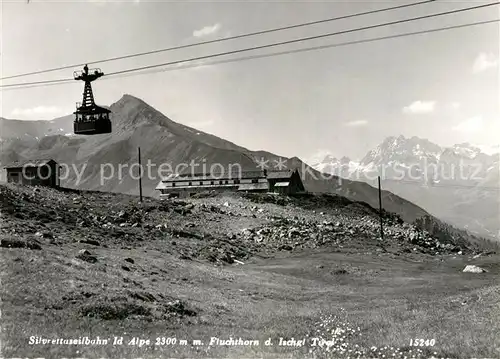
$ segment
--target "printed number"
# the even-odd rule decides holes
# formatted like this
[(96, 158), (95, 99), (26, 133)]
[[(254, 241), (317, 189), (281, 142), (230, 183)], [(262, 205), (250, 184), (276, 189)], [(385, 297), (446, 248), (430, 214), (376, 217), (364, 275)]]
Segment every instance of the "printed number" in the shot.
[(435, 339), (426, 339), (428, 340), (422, 339), (410, 339), (410, 346), (421, 346), (419, 347), (427, 346), (425, 347), (434, 346), (435, 344)]
[(157, 339), (156, 337), (156, 341), (155, 345), (174, 345), (177, 343), (177, 339), (176, 338), (166, 337), (168, 338), (162, 337), (158, 337)]

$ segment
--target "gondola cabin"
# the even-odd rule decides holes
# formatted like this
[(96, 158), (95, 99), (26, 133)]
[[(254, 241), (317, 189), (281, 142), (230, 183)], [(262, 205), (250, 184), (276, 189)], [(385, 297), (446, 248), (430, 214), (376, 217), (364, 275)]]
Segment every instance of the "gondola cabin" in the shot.
[(74, 129), (74, 133), (80, 135), (93, 135), (111, 133), (112, 129), (110, 118), (111, 111), (95, 104), (91, 84), (91, 82), (96, 80), (104, 75), (100, 69), (92, 69), (90, 72), (86, 64), (83, 70), (74, 72), (74, 79), (78, 81), (84, 81), (85, 85), (83, 95), (83, 100), (81, 103), (77, 103), (77, 108), (75, 112)]
[(83, 107), (79, 107), (75, 113), (74, 130), (74, 134), (85, 135), (90, 135), (110, 133), (112, 132), (112, 128), (110, 118), (109, 119), (110, 110), (98, 106), (94, 106), (89, 108)]

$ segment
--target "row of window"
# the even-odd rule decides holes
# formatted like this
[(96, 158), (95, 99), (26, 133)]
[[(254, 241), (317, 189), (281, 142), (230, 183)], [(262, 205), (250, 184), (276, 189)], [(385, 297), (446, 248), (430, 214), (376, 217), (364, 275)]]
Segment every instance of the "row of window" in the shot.
[[(221, 185), (225, 184), (229, 184), (229, 181), (227, 180), (220, 180), (218, 184)], [(240, 184), (240, 180), (238, 179), (236, 179), (232, 181), (232, 184)], [(252, 179), (252, 183), (258, 183), (258, 179)], [(204, 184), (203, 180), (198, 183), (200, 184), (198, 185), (203, 186)], [(215, 185), (215, 182), (217, 181), (210, 181), (210, 185)], [(193, 186), (193, 182), (188, 182), (188, 186)], [(172, 182), (172, 187), (175, 187), (177, 183), (173, 182)], [(208, 184), (208, 183), (204, 183), (206, 184)]]

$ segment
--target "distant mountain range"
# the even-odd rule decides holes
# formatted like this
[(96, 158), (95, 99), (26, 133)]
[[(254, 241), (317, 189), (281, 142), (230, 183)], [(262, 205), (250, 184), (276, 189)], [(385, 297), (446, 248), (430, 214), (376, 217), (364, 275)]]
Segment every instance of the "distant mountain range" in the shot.
[[(109, 107), (112, 112), (113, 133), (93, 136), (73, 136), (73, 116), (71, 115), (49, 121), (21, 121), (0, 119), (0, 144), (1, 148), (0, 163), (3, 166), (17, 160), (28, 160), (38, 158), (52, 158), (65, 165), (72, 166), (68, 173), (63, 173), (61, 184), (67, 187), (134, 194), (138, 193), (137, 175), (139, 169), (131, 167), (137, 160), (137, 148), (141, 146), (142, 164), (146, 167), (150, 165), (152, 176), (145, 175), (142, 180), (144, 195), (157, 196), (156, 186), (165, 172), (158, 174), (158, 168), (175, 169), (176, 165), (194, 162), (207, 168), (215, 164), (222, 164), (226, 170), (230, 164), (238, 163), (243, 170), (256, 170), (259, 160), (264, 159), (270, 164), (277, 160), (286, 161), (287, 168), (297, 168), (301, 171), (304, 184), (308, 191), (334, 193), (344, 196), (352, 200), (365, 202), (378, 209), (378, 190), (364, 182), (343, 180), (336, 176), (326, 176), (306, 164), (296, 157), (288, 158), (264, 151), (252, 151), (210, 134), (175, 122), (141, 100), (131, 95), (125, 95)], [(399, 214), (405, 220), (411, 222), (427, 214), (424, 209), (388, 191), (383, 191), (384, 209)], [(108, 177), (101, 180), (103, 174)], [(116, 173), (111, 173), (111, 166)], [(201, 171), (203, 167), (196, 167)]]
[(370, 151), (359, 161), (354, 161), (347, 157), (338, 159), (324, 152), (318, 157), (307, 160), (308, 164), (317, 170), (353, 180), (358, 180), (375, 185), (379, 174), (382, 179), (382, 187), (423, 207), (434, 215), (455, 225), (466, 228), (473, 232), (500, 240), (500, 146), (487, 147), (472, 145), (468, 143), (457, 144), (450, 147), (442, 147), (425, 139), (414, 137), (409, 138), (392, 136), (387, 138), (376, 148)]

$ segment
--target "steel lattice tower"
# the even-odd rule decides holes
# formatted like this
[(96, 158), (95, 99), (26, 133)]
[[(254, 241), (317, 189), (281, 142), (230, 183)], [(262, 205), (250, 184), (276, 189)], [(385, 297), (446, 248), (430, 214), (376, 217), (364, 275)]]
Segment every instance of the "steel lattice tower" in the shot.
[(84, 84), (83, 100), (81, 106), (85, 108), (91, 108), (95, 106), (94, 98), (91, 83), (104, 75), (100, 70), (96, 70), (92, 73), (88, 73), (88, 67), (89, 66), (85, 65), (83, 71), (84, 72), (79, 72), (74, 74), (74, 79), (84, 81), (85, 85)]

